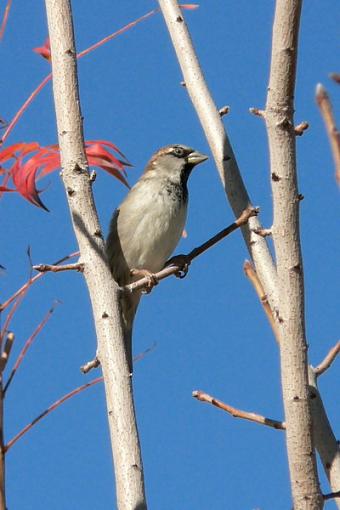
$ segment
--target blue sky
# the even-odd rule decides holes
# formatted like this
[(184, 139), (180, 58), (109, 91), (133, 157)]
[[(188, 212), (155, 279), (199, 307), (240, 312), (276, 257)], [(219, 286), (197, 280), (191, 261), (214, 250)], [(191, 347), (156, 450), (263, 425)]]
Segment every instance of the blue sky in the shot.
[[(200, 388), (234, 406), (282, 420), (278, 350), (254, 291), (243, 275), (242, 265), (248, 255), (239, 231), (193, 262), (186, 280), (168, 279), (142, 300), (135, 329), (134, 348), (136, 355), (157, 341), (157, 348), (134, 367), (135, 393), (149, 507), (164, 510), (202, 508), (245, 510), (289, 509), (290, 493), (283, 433), (236, 419), (191, 398), (191, 391)], [(152, 152), (169, 143), (184, 143), (209, 154), (209, 149), (185, 89), (179, 85), (182, 78), (161, 14), (157, 15), (79, 61), (80, 92), (86, 139), (107, 139), (117, 144), (135, 166), (129, 172), (129, 183), (135, 183)], [(315, 85), (320, 81), (329, 89), (340, 124), (339, 88), (328, 79), (328, 72), (339, 71), (339, 32), (340, 14), (337, 0), (310, 1), (303, 7), (296, 96), (296, 123), (307, 120), (312, 127), (297, 141), (300, 191), (305, 197), (301, 205), (301, 224), (305, 274), (307, 331), (311, 364), (317, 365), (339, 337), (339, 197), (328, 140), (314, 100)], [(185, 14), (209, 87), (218, 106), (230, 105), (232, 111), (224, 120), (253, 203), (260, 206), (263, 225), (271, 226), (272, 212), (266, 133), (263, 121), (248, 114), (248, 107), (264, 107), (267, 87), (274, 2), (222, 2), (202, 0), (199, 10)], [(112, 463), (102, 385), (98, 385), (77, 396), (46, 418), (10, 450), (7, 459), (8, 508), (41, 510), (108, 509), (114, 507)], [(16, 339), (12, 360), (56, 298), (62, 302), (25, 359), (10, 388), (6, 404), (6, 439), (10, 438), (58, 397), (99, 375), (95, 372), (83, 377), (78, 367), (93, 357), (96, 345), (87, 290), (81, 275), (71, 273), (45, 276), (30, 292), (13, 323)], [(25, 281), (29, 275), (28, 244), (31, 248), (33, 263), (51, 262), (77, 249), (62, 186), (57, 174), (46, 179), (47, 190), (41, 196), (51, 212), (39, 210), (13, 193), (1, 199), (1, 263), (7, 268), (1, 279), (3, 301)], [(45, 40), (47, 29), (43, 2), (14, 2), (4, 40), (0, 46), (2, 67), (0, 116), (10, 120), (22, 103), (49, 71), (49, 64), (31, 51)], [(187, 252), (234, 220), (211, 158), (195, 170), (190, 181), (190, 205), (186, 237), (176, 252)], [(75, 32), (79, 51), (157, 6), (153, 0), (118, 2), (78, 0), (74, 5)], [(49, 84), (25, 114), (7, 142), (36, 141), (43, 145), (57, 143), (51, 88)], [(112, 212), (127, 192), (114, 178), (98, 171), (94, 196), (105, 233)], [(320, 380), (320, 387), (335, 433), (339, 434), (338, 361)], [(321, 472), (323, 492), (330, 492)]]

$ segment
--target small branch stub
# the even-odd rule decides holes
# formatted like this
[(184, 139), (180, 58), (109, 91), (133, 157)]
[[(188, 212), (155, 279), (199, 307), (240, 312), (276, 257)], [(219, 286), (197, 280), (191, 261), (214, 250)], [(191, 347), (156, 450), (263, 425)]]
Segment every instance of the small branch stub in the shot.
[(229, 114), (230, 110), (230, 107), (228, 106), (223, 106), (223, 107), (219, 109), (219, 115), (222, 117)]
[(309, 128), (309, 124), (305, 121), (303, 122), (302, 122), (295, 127), (295, 134), (298, 136), (304, 135), (302, 134)]
[(88, 362), (80, 367), (80, 371), (84, 374), (86, 374), (93, 369), (97, 368), (100, 366), (100, 362), (97, 356), (94, 359)]
[(258, 117), (265, 118), (265, 111), (258, 108), (252, 107), (250, 108), (249, 109), (249, 113), (253, 115)]

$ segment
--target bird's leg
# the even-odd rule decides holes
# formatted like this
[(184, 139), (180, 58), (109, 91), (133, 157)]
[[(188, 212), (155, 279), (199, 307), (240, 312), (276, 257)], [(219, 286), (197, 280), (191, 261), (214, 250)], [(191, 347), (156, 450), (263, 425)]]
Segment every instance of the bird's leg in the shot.
[(180, 254), (173, 257), (167, 261), (164, 267), (173, 266), (178, 266), (179, 268), (178, 272), (174, 274), (176, 275), (175, 276), (182, 279), (183, 278), (187, 275), (189, 267), (191, 260), (189, 256), (184, 254)]
[(148, 280), (147, 286), (143, 289), (142, 293), (150, 293), (153, 288), (153, 287), (159, 283), (157, 278), (155, 274), (146, 269), (142, 269), (132, 268), (130, 271), (130, 275), (133, 276), (141, 277), (146, 277)]

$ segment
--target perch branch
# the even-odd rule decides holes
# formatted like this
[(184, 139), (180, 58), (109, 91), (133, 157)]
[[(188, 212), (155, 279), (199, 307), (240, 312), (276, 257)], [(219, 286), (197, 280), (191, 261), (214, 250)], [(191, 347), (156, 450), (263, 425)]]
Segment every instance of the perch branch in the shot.
[[(236, 221), (218, 233), (200, 246), (195, 248), (188, 254), (184, 256), (185, 260), (189, 263), (194, 259), (216, 244), (228, 235), (248, 222), (250, 218), (258, 214), (258, 209), (251, 207), (244, 210)], [(181, 267), (175, 264), (167, 266), (153, 276), (159, 281), (171, 275), (176, 275), (181, 271)], [(124, 287), (124, 289), (130, 292), (146, 288), (149, 283), (149, 277), (144, 277)]]

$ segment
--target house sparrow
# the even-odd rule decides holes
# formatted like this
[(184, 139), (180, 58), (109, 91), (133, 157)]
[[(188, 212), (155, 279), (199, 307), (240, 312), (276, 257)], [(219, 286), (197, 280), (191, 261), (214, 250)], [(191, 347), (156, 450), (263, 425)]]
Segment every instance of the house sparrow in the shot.
[[(106, 249), (109, 265), (115, 279), (120, 286), (131, 283), (147, 273), (151, 275), (161, 270), (179, 242), (184, 228), (187, 212), (188, 196), (187, 181), (193, 167), (206, 160), (207, 156), (195, 151), (191, 148), (183, 145), (169, 145), (157, 151), (147, 165), (143, 174), (113, 215), (106, 244)], [(130, 294), (122, 294), (121, 300), (124, 334), (129, 367), (132, 373), (132, 327), (136, 311), (141, 295), (141, 291), (136, 291)]]

